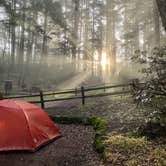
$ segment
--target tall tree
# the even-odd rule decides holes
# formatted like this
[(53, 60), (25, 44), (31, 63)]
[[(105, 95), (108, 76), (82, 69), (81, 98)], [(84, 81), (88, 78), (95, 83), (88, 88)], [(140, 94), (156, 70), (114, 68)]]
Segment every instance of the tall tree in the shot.
[(25, 39), (25, 28), (26, 14), (26, 0), (24, 0), (22, 4), (21, 3), (22, 7), (21, 16), (22, 17), (21, 24), (21, 37), (20, 41), (19, 52), (18, 63), (22, 65), (24, 61), (24, 53)]
[(79, 20), (79, 16), (80, 4), (80, 0), (73, 0), (74, 8), (74, 14), (73, 12), (74, 17), (73, 26), (73, 33), (72, 31), (73, 35), (73, 43), (72, 54), (74, 58), (76, 57), (78, 40), (78, 34)]
[(108, 54), (111, 59), (113, 65), (114, 64), (116, 63), (116, 43), (115, 30), (116, 12), (114, 10), (115, 4), (114, 0), (107, 0), (106, 13), (107, 24), (106, 33), (106, 40), (107, 54), (107, 56)]
[(11, 15), (11, 19), (10, 17), (11, 21), (10, 21), (12, 25), (11, 32), (11, 59), (12, 65), (11, 63), (12, 67), (12, 69), (15, 63), (15, 59), (16, 45), (16, 31), (15, 33), (16, 29), (15, 31), (16, 23), (16, 0), (12, 0), (12, 2), (11, 7), (12, 5), (11, 10), (12, 10)]
[(164, 0), (156, 0), (160, 14), (164, 28), (165, 28), (165, 32), (166, 30), (166, 1)]
[(47, 33), (48, 19), (48, 13), (47, 9), (43, 9), (45, 10), (44, 13), (44, 19), (43, 34), (42, 48), (42, 52), (41, 55), (42, 53), (41, 58), (43, 61), (43, 58), (47, 56)]
[(155, 40), (154, 43), (155, 41), (155, 46), (158, 46), (159, 48), (160, 44), (160, 27), (159, 14), (157, 5), (156, 0), (153, 0), (153, 9), (154, 17), (154, 21), (155, 27), (154, 25), (155, 31)]

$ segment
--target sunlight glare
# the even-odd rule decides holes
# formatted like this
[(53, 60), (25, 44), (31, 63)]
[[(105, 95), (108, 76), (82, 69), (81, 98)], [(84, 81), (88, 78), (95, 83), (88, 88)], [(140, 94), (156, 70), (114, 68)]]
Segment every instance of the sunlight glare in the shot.
[(95, 51), (94, 56), (94, 60), (97, 61), (99, 60), (99, 55), (97, 51)]
[(106, 52), (102, 52), (101, 64), (104, 71), (106, 69), (107, 61), (107, 57)]

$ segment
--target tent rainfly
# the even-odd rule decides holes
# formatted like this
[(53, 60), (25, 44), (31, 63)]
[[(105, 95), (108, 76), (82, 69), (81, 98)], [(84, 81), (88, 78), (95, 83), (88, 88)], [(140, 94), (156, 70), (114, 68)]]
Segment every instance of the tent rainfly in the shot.
[(51, 120), (47, 114), (39, 107), (35, 105), (23, 101), (7, 100), (1, 100), (0, 103), (0, 151), (21, 150), (26, 150), (34, 152), (35, 151), (40, 147), (45, 144), (49, 142), (54, 140), (56, 138), (61, 136), (61, 132), (60, 131)]

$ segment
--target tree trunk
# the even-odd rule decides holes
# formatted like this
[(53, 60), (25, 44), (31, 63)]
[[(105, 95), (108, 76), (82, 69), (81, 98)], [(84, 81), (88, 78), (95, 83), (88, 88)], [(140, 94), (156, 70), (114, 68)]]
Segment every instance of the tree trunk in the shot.
[(165, 31), (166, 31), (166, 1), (164, 0), (156, 0), (158, 6), (158, 10), (159, 10), (162, 21)]
[(159, 14), (156, 2), (156, 0), (153, 0), (153, 4), (154, 16), (155, 32), (155, 41), (154, 42), (155, 46), (160, 47), (160, 27)]
[(106, 11), (106, 17), (107, 21), (106, 28), (106, 48), (107, 50), (106, 51), (108, 56), (111, 57), (111, 20), (112, 22), (111, 17), (111, 3), (113, 3), (109, 0), (107, 0)]
[(22, 17), (21, 32), (20, 46), (19, 51), (19, 61), (18, 59), (19, 65), (23, 65), (24, 59), (24, 53), (25, 39), (25, 33), (24, 35), (25, 31), (25, 14), (26, 0), (25, 0), (23, 6), (22, 13)]
[(42, 49), (42, 53), (41, 62), (43, 62), (45, 56), (46, 58), (47, 56), (47, 30), (48, 18), (48, 14), (47, 9), (45, 9), (44, 20), (44, 29), (43, 38)]
[(74, 22), (73, 33), (72, 31), (73, 35), (73, 45), (72, 48), (73, 46), (72, 50), (72, 54), (73, 58), (76, 58), (77, 48), (78, 36), (78, 32), (79, 18), (79, 14), (80, 0), (74, 0), (74, 6), (75, 4), (74, 9)]
[(16, 34), (15, 29), (16, 19), (15, 21), (16, 17), (15, 19), (16, 7), (16, 0), (12, 0), (12, 14), (11, 12), (12, 16), (11, 17), (12, 25), (11, 34), (12, 32), (11, 37), (11, 68), (13, 68), (15, 63), (15, 50), (16, 42), (15, 44), (16, 40)]
[(89, 48), (88, 45), (88, 32), (89, 34), (88, 30), (89, 24), (88, 25), (89, 16), (88, 1), (89, 0), (85, 0), (86, 9), (85, 14), (85, 19), (84, 23), (85, 21), (84, 34), (84, 59), (87, 59), (88, 57)]
[(115, 29), (115, 12), (113, 10), (113, 4), (114, 2), (110, 0), (107, 0), (107, 23), (106, 38), (106, 45), (107, 51), (106, 51), (108, 56), (109, 56), (111, 60), (111, 64), (113, 65), (116, 64), (116, 44)]

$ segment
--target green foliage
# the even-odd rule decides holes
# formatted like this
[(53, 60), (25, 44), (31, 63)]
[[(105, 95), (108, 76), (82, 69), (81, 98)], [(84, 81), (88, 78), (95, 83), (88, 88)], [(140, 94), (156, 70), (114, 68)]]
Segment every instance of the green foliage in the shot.
[(108, 120), (104, 118), (97, 118), (93, 117), (95, 118), (88, 118), (89, 125), (90, 124), (91, 124), (95, 130), (96, 132), (95, 140), (94, 143), (94, 147), (96, 150), (96, 151), (100, 153), (104, 153), (105, 149), (104, 142), (105, 138), (103, 136), (105, 135), (108, 125)]
[(81, 123), (85, 122), (85, 118), (79, 117), (64, 117), (60, 116), (62, 117), (51, 116), (52, 120), (53, 120), (57, 123), (66, 124), (83, 124)]
[(94, 146), (97, 152), (100, 153), (104, 153), (105, 149), (104, 142), (104, 138), (100, 137), (102, 136), (96, 135), (95, 138)]
[(108, 120), (104, 118), (97, 118), (93, 117), (95, 118), (91, 117), (93, 118), (88, 118), (89, 125), (90, 123), (96, 131), (97, 135), (102, 135), (106, 132), (107, 128)]
[(93, 118), (88, 118), (88, 119), (89, 124), (91, 124), (95, 130), (96, 132), (94, 144), (94, 149), (95, 147), (96, 151), (103, 154), (105, 150), (104, 142), (105, 138), (103, 137), (106, 133), (106, 132), (108, 125), (108, 120), (104, 118), (99, 118), (91, 117)]
[(141, 86), (137, 85), (134, 89), (134, 93), (135, 99), (140, 103), (147, 104), (153, 107), (153, 111), (147, 116), (146, 121), (147, 121), (145, 125), (144, 126), (140, 128), (140, 131), (141, 135), (145, 135), (151, 137), (161, 136), (165, 135), (166, 129), (166, 124), (165, 120), (166, 116), (165, 108), (166, 108), (165, 102), (166, 98), (166, 46), (160, 49), (155, 47), (151, 56), (147, 57), (146, 52), (144, 52), (136, 51), (136, 55), (132, 58), (135, 59), (141, 63), (145, 64), (147, 66), (141, 71), (146, 75), (145, 80), (145, 84)]
[(145, 83), (144, 86), (140, 87), (137, 87), (135, 96), (137, 97), (135, 98), (143, 103), (147, 103), (154, 102), (152, 99), (157, 96), (162, 96), (166, 97), (166, 56), (166, 46), (160, 49), (158, 48), (154, 48), (152, 55), (147, 57), (146, 53), (144, 52), (136, 51), (136, 53), (134, 57), (132, 58), (139, 62), (144, 64), (147, 66), (141, 71), (146, 75), (145, 79)]

